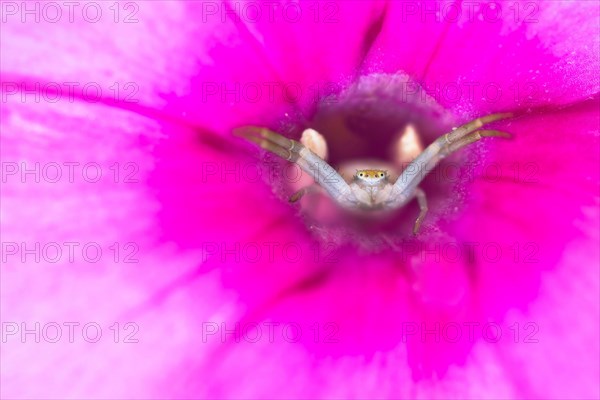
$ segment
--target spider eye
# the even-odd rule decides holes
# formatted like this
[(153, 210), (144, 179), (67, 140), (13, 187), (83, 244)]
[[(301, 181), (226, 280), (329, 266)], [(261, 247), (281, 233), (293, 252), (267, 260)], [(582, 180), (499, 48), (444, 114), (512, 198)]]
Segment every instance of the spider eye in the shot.
[(359, 176), (362, 177), (365, 175), (362, 173), (360, 173)]
[(382, 177), (385, 175), (382, 173), (381, 172), (379, 176)]

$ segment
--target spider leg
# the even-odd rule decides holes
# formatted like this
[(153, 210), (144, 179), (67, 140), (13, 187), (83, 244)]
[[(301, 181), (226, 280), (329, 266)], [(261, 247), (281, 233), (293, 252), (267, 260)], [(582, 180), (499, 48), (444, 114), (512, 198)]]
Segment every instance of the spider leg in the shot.
[(452, 143), (459, 139), (476, 130), (486, 124), (496, 121), (509, 118), (513, 116), (513, 113), (497, 113), (478, 118), (459, 127), (441, 137), (447, 136), (448, 143)]
[(326, 190), (329, 195), (340, 204), (344, 206), (351, 207), (355, 206), (357, 201), (350, 187), (334, 168), (316, 154), (299, 142), (285, 137), (268, 129), (254, 126), (246, 126), (234, 129), (233, 133), (286, 160), (296, 163), (300, 168), (314, 179), (316, 183)]
[(236, 135), (256, 144), (262, 148), (280, 157), (289, 161), (296, 162), (299, 158), (299, 149), (302, 145), (294, 140), (288, 139), (276, 133), (265, 128), (250, 126), (244, 126), (246, 127), (236, 128), (232, 131)]
[(316, 184), (311, 184), (300, 189), (290, 196), (289, 201), (290, 203), (294, 203), (300, 200), (305, 194), (318, 192), (320, 188), (320, 186)]
[(413, 235), (416, 235), (420, 229), (423, 220), (428, 211), (428, 207), (425, 192), (421, 188), (417, 187), (415, 190), (415, 196), (418, 202), (420, 212), (415, 222), (413, 229)]
[(477, 141), (484, 137), (496, 136), (503, 137), (511, 137), (506, 133), (494, 130), (477, 130), (485, 124), (512, 117), (513, 113), (497, 113), (478, 118), (440, 137), (428, 146), (403, 172), (394, 184), (393, 193), (399, 200), (394, 204), (395, 206), (404, 204), (410, 198), (417, 186), (425, 177), (439, 162), (442, 159), (451, 153), (469, 144)]
[[(313, 129), (306, 129), (302, 134), (300, 140), (301, 144), (327, 162), (328, 154), (328, 148), (326, 140), (320, 133)], [(306, 185), (298, 190), (289, 197), (289, 202), (294, 203), (302, 199), (305, 194), (320, 192), (322, 189), (319, 185), (312, 183), (313, 184)]]

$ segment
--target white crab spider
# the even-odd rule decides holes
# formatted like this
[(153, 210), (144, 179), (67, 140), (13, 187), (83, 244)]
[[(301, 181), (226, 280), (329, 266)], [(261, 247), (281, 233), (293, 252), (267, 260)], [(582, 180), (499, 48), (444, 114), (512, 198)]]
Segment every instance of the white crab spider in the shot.
[[(404, 206), (414, 198), (418, 201), (420, 212), (414, 224), (413, 233), (417, 233), (428, 210), (425, 193), (418, 186), (423, 179), (443, 158), (457, 150), (482, 138), (491, 136), (510, 137), (507, 133), (494, 130), (477, 130), (485, 124), (511, 117), (512, 113), (497, 113), (478, 118), (455, 129), (438, 138), (415, 157), (394, 182), (390, 181), (388, 171), (380, 169), (359, 169), (350, 180), (346, 181), (325, 159), (316, 154), (323, 153), (322, 149), (317, 149), (319, 141), (303, 141), (306, 145), (261, 127), (247, 126), (235, 129), (234, 133), (287, 160), (295, 163), (304, 171), (339, 204), (346, 209), (379, 210), (392, 210)], [(289, 201), (296, 201), (307, 191), (305, 187), (291, 197)], [(311, 131), (320, 136), (316, 131), (310, 129), (304, 132)]]

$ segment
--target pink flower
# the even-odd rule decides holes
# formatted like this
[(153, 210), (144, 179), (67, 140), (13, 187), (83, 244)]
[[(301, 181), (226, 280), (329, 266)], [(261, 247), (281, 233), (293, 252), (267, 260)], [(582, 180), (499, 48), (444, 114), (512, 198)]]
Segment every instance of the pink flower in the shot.
[[(311, 397), (396, 398), (599, 398), (598, 264), (599, 260), (598, 166), (599, 14), (593, 2), (529, 2), (456, 4), (448, 2), (321, 2), (273, 4), (252, 2), (26, 3), (2, 2), (2, 97), (2, 396), (9, 398), (220, 398)], [(304, 210), (285, 201), (290, 189), (262, 173), (274, 171), (270, 158), (262, 161), (229, 133), (234, 126), (257, 124), (299, 133), (303, 117), (310, 120), (323, 111), (344, 109), (362, 129), (367, 114), (352, 107), (352, 94), (319, 109), (315, 100), (348, 88), (355, 82), (380, 83), (356, 91), (362, 100), (372, 88), (375, 115), (391, 115), (383, 84), (404, 72), (436, 100), (449, 120), (428, 119), (421, 131), (426, 142), (453, 125), (496, 111), (516, 111), (518, 118), (498, 124), (515, 136), (510, 142), (490, 139), (454, 158), (460, 179), (428, 177), (433, 209), (421, 237), (396, 236), (390, 226), (380, 228), (392, 237), (387, 247), (342, 240)], [(373, 148), (357, 146), (331, 128), (326, 135), (334, 158)], [(374, 119), (372, 139), (384, 143), (387, 118)], [(381, 240), (380, 229), (359, 236)], [(416, 208), (411, 205), (401, 217), (414, 219)]]

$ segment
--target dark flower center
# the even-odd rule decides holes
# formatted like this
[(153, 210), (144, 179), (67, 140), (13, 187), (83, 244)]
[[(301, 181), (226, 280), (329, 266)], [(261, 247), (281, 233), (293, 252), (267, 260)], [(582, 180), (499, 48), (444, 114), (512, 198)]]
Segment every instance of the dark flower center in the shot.
[[(321, 133), (327, 141), (329, 152), (328, 161), (335, 169), (362, 161), (363, 168), (375, 168), (368, 163), (372, 161), (385, 163), (398, 174), (409, 164), (394, 160), (394, 150), (399, 144), (399, 138), (408, 126), (412, 125), (424, 147), (459, 124), (452, 116), (423, 91), (419, 85), (404, 74), (372, 74), (361, 78), (342, 92), (322, 99), (309, 122), (310, 127)], [(400, 240), (412, 238), (412, 229), (419, 212), (415, 199), (397, 211), (379, 212), (375, 211), (358, 214), (342, 210), (325, 195), (310, 194), (301, 200), (301, 213), (310, 229), (320, 238), (340, 244), (352, 241), (367, 249), (380, 249)], [(441, 217), (446, 217), (455, 212), (461, 203), (460, 176), (464, 174), (463, 167), (467, 151), (444, 160), (419, 185), (426, 193), (430, 210), (423, 225), (425, 231), (430, 231)], [(276, 185), (277, 192), (287, 200), (291, 193), (299, 189), (299, 183), (282, 178), (282, 184)], [(298, 139), (305, 126), (297, 124), (289, 129), (281, 129), (282, 133)]]
[(330, 151), (330, 162), (334, 165), (357, 159), (377, 159), (392, 162), (392, 149), (398, 136), (408, 124), (412, 124), (425, 144), (429, 144), (439, 136), (451, 128), (452, 120), (450, 115), (429, 96), (423, 92), (418, 84), (405, 75), (374, 74), (360, 78), (358, 82), (336, 97), (329, 97), (322, 100), (312, 121), (313, 127), (326, 137)]

